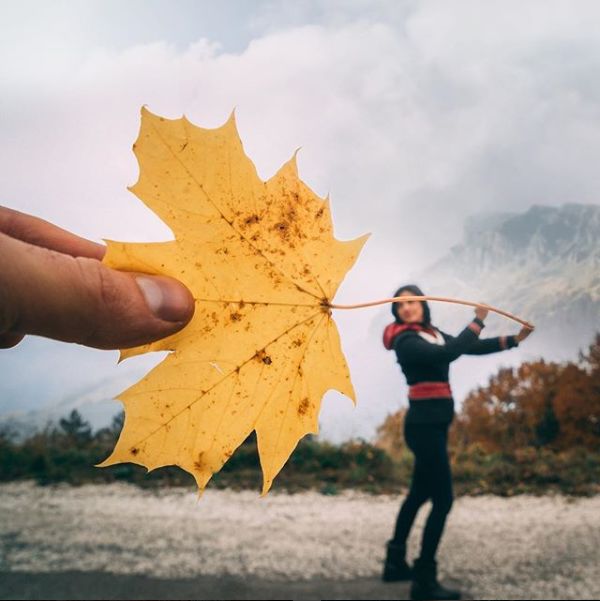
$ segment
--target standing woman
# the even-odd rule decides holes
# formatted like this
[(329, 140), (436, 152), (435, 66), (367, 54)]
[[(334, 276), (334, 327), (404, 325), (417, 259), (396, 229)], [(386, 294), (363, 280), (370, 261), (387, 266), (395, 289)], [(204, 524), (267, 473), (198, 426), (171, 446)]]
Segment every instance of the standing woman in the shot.
[[(452, 478), (447, 448), (448, 430), (454, 418), (454, 402), (448, 379), (449, 364), (463, 354), (477, 355), (497, 352), (515, 347), (533, 330), (525, 327), (516, 335), (507, 335), (479, 340), (488, 310), (483, 307), (475, 308), (475, 318), (454, 338), (431, 324), (430, 310), (427, 301), (412, 300), (392, 303), (392, 313), (396, 319), (384, 329), (383, 342), (388, 350), (395, 350), (397, 358), (409, 386), (409, 406), (404, 423), (404, 438), (415, 458), (411, 486), (398, 514), (393, 538), (387, 542), (387, 554), (382, 578), (386, 581), (412, 580), (411, 599), (461, 599), (461, 591), (444, 588), (437, 580), (437, 563), (435, 556), (449, 511), (453, 502)], [(412, 568), (406, 563), (406, 542), (418, 510), (429, 498), (433, 503), (423, 531), (420, 556), (416, 559)], [(393, 296), (423, 295), (422, 291), (415, 285), (404, 285)]]

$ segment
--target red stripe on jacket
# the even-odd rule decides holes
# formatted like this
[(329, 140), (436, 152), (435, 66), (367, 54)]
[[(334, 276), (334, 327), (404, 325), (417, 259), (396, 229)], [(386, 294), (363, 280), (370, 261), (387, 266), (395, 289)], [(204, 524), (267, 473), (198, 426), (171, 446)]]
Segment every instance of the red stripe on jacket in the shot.
[(448, 382), (420, 382), (409, 386), (408, 397), (411, 400), (416, 400), (426, 398), (443, 397), (448, 398), (452, 397), (452, 393), (451, 388)]

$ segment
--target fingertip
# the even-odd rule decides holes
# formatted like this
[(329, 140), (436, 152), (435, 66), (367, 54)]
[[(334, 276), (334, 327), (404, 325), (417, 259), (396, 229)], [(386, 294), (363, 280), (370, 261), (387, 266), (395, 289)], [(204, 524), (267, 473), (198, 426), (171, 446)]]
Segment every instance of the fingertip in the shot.
[(163, 320), (171, 322), (189, 322), (195, 312), (195, 304), (193, 296), (187, 287), (177, 280), (166, 276), (153, 276), (142, 275), (134, 277), (148, 307), (155, 316)]

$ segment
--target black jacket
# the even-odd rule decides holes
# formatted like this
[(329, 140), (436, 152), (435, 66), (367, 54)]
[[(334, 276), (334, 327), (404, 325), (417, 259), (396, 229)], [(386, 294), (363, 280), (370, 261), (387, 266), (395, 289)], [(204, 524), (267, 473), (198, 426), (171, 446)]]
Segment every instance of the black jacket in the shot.
[[(409, 329), (402, 331), (394, 337), (392, 345), (397, 355), (397, 359), (409, 385), (425, 382), (441, 382), (448, 383), (449, 364), (463, 354), (479, 355), (497, 352), (518, 346), (517, 336), (501, 336), (483, 339), (479, 339), (479, 333), (484, 326), (484, 322), (475, 317), (456, 337), (435, 328), (444, 339), (444, 344), (436, 344), (425, 339), (418, 331)], [(451, 394), (438, 397), (409, 399), (409, 409), (405, 418), (405, 422), (420, 423), (452, 422), (454, 415), (454, 400)]]

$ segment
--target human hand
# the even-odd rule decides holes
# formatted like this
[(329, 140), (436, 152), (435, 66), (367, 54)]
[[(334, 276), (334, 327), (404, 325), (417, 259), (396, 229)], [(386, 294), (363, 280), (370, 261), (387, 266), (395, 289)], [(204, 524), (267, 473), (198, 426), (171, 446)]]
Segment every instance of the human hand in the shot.
[(516, 339), (520, 342), (526, 338), (533, 332), (534, 328), (534, 327), (523, 326), (519, 333), (516, 335)]
[(483, 306), (477, 306), (475, 309), (476, 318), (477, 317), (483, 321), (487, 316), (489, 311), (488, 309)]
[(106, 247), (75, 235), (39, 218), (0, 206), (0, 349), (17, 345), (28, 333), (102, 349), (128, 348), (153, 341), (174, 333), (183, 328), (194, 315), (194, 300), (188, 289), (181, 283), (170, 277), (120, 271), (108, 268), (101, 263)]

